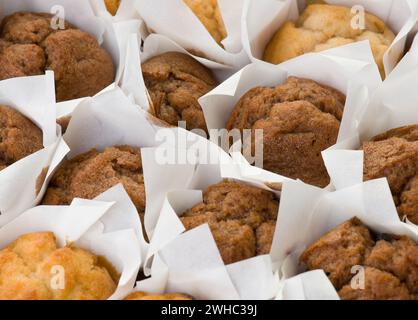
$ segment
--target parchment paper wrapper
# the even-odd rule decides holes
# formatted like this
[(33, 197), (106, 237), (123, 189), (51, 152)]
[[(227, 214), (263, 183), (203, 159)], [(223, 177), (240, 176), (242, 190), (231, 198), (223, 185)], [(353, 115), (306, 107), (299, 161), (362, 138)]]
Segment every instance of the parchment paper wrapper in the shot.
[[(278, 293), (278, 298), (297, 299), (331, 299), (338, 298), (332, 285), (326, 277), (318, 271), (303, 274), (304, 269), (299, 263), (299, 257), (306, 248), (326, 233), (342, 223), (356, 216), (374, 232), (397, 235), (405, 235), (411, 237), (414, 241), (418, 241), (418, 227), (403, 223), (399, 218), (392, 200), (389, 187), (385, 179), (378, 179), (333, 192), (323, 190), (295, 181), (286, 181), (283, 186), (276, 233), (272, 244), (276, 249), (271, 253), (275, 266), (279, 267), (282, 283), (282, 290)], [(291, 278), (299, 274), (296, 278)]]
[(20, 236), (28, 233), (50, 231), (54, 233), (57, 239), (60, 248), (69, 243), (106, 258), (120, 274), (120, 278), (117, 289), (109, 299), (122, 299), (132, 290), (141, 262), (141, 246), (138, 238), (141, 228), (137, 213), (135, 208), (121, 185), (117, 185), (99, 196), (94, 200), (74, 199), (70, 206), (40, 206), (30, 209), (11, 222), (0, 229), (0, 248), (4, 248)]
[(416, 102), (418, 98), (418, 94), (414, 86), (418, 79), (417, 63), (418, 59), (418, 42), (415, 40), (411, 49), (365, 105), (366, 107), (353, 105), (347, 106), (343, 120), (341, 133), (337, 145), (330, 149), (323, 152), (323, 157), (333, 185), (338, 189), (363, 182), (363, 151), (359, 150), (363, 142), (368, 141), (373, 137), (394, 128), (418, 123), (418, 114)]
[[(136, 34), (131, 34), (126, 47), (126, 54), (124, 72), (120, 85), (126, 94), (132, 96), (136, 103), (148, 111), (150, 110), (150, 105), (148, 92), (145, 86), (144, 80), (142, 75), (141, 64), (145, 62), (151, 58), (167, 52), (178, 52), (186, 54), (192, 57), (211, 70), (218, 81), (220, 83), (236, 72), (239, 68), (223, 64), (191, 54), (174, 41), (163, 35), (159, 34), (152, 34), (147, 37), (143, 37), (143, 31)], [(142, 51), (141, 48), (141, 41), (144, 41)]]
[[(265, 48), (272, 37), (280, 27), (289, 20), (296, 21), (299, 15), (297, 1), (291, 0), (275, 1), (277, 0), (246, 0), (243, 12), (243, 23), (242, 30), (243, 46), (251, 60), (261, 62)], [(391, 29), (395, 33), (396, 38), (384, 56), (384, 64), (386, 75), (390, 73), (402, 56), (406, 45), (408, 36), (412, 35), (416, 33), (416, 24), (418, 20), (417, 11), (418, 4), (413, 0), (326, 0), (328, 4), (345, 6), (350, 7), (357, 5), (363, 6), (365, 10), (381, 18)], [(351, 53), (349, 49), (343, 56), (351, 59)], [(305, 5), (301, 5), (301, 13)]]
[[(178, 189), (163, 187), (164, 200), (160, 212), (155, 208), (147, 212), (145, 218), (152, 235), (143, 272), (152, 277), (137, 284), (137, 290), (156, 293), (171, 292), (180, 292), (189, 294), (198, 299), (272, 299), (277, 291), (278, 278), (273, 272), (270, 255), (259, 256), (239, 262), (225, 266), (213, 238), (208, 226), (204, 225), (184, 233), (184, 228), (178, 216), (187, 209), (202, 201), (202, 191), (212, 184), (220, 182), (225, 176), (232, 176), (245, 183), (267, 187), (263, 181), (255, 181), (247, 182), (247, 178), (239, 175), (239, 171), (226, 174), (232, 161), (224, 151), (207, 141), (202, 140), (187, 148), (188, 152), (192, 152), (193, 148), (206, 150), (198, 144), (205, 145), (215, 159), (216, 152), (219, 160), (208, 163), (202, 152), (198, 153), (193, 161), (183, 162), (179, 161), (175, 164), (165, 165), (158, 161), (163, 147), (142, 149), (144, 172), (160, 172), (159, 177), (145, 175), (146, 190), (153, 191), (151, 185), (162, 186), (161, 179), (168, 182), (173, 181), (183, 182), (183, 187)], [(178, 154), (186, 154), (181, 149)], [(278, 197), (280, 192), (275, 192)]]
[[(0, 171), (0, 227), (8, 222), (27, 209), (35, 205), (42, 196), (46, 183), (51, 175), (52, 171), (62, 158), (67, 150), (65, 148), (61, 149), (60, 134), (55, 121), (55, 101), (54, 80), (52, 72), (47, 72), (46, 75), (30, 77), (8, 79), (0, 82), (0, 104), (10, 106), (27, 117), (43, 131), (43, 142), (44, 148), (16, 162), (4, 169)], [(56, 154), (57, 148), (61, 150), (61, 154)]]
[(219, 0), (218, 2), (227, 33), (227, 37), (222, 42), (223, 48), (219, 45), (215, 41), (197, 17), (187, 5), (181, 0), (156, 0), (152, 1), (144, 0), (134, 0), (138, 12), (151, 32), (166, 36), (188, 51), (196, 53), (201, 56), (213, 61), (238, 69), (248, 63), (248, 59), (247, 55), (242, 48), (241, 39), (241, 17), (244, 0), (231, 1), (227, 0)]
[[(81, 30), (89, 33), (96, 37), (99, 43), (112, 57), (116, 70), (115, 82), (117, 83), (122, 75), (124, 62), (120, 60), (120, 51), (124, 49), (119, 47), (118, 37), (122, 36), (115, 33), (118, 31), (113, 28), (111, 21), (97, 15), (96, 14), (90, 1), (82, 0), (33, 0), (29, 1), (23, 0), (13, 0), (15, 1), (2, 0), (0, 3), (0, 19), (19, 11), (39, 12), (50, 13), (66, 20)], [(63, 107), (73, 110), (82, 99), (76, 99), (67, 101), (62, 103)], [(58, 111), (57, 115), (62, 116), (68, 114), (68, 112)], [(61, 103), (57, 103), (57, 109), (61, 109)]]
[[(165, 166), (157, 167), (147, 167), (147, 148), (159, 146), (162, 142), (171, 151), (178, 146), (178, 141), (186, 141), (186, 136), (197, 137), (201, 140), (205, 140), (192, 133), (180, 128), (165, 128), (169, 135), (173, 135), (173, 140), (164, 141), (164, 135), (159, 133), (160, 127), (146, 112), (136, 105), (118, 88), (114, 88), (97, 96), (83, 100), (73, 113), (71, 120), (64, 137), (70, 151), (67, 158), (72, 158), (77, 155), (88, 151), (94, 148), (100, 151), (115, 145), (126, 145), (141, 148), (141, 152), (146, 194), (146, 203), (145, 227), (151, 236), (152, 228), (148, 227), (147, 221), (148, 211), (152, 212), (161, 210), (165, 190), (177, 189), (185, 184), (183, 177), (178, 180), (170, 180), (164, 175), (166, 170)], [(147, 251), (147, 243), (143, 242), (143, 254)], [(150, 177), (154, 178), (154, 183), (148, 183)], [(195, 143), (193, 139), (189, 138), (189, 144)]]
[[(199, 99), (201, 105), (204, 112), (206, 122), (208, 129), (224, 129), (235, 106), (243, 95), (252, 88), (259, 86), (276, 86), (283, 82), (290, 76), (295, 76), (310, 79), (332, 87), (346, 94), (346, 109), (360, 108), (366, 104), (369, 97), (381, 83), (380, 75), (373, 59), (370, 48), (366, 42), (358, 42), (342, 48), (337, 48), (319, 53), (312, 53), (301, 56), (276, 66), (256, 63), (246, 66), (209, 93)], [(235, 145), (231, 154), (235, 161), (230, 167), (229, 174), (235, 171), (234, 167), (250, 180), (253, 176), (258, 180), (278, 184), (282, 183), (286, 178), (282, 176), (251, 166), (239, 152)], [(352, 59), (348, 59), (343, 56), (349, 51)]]

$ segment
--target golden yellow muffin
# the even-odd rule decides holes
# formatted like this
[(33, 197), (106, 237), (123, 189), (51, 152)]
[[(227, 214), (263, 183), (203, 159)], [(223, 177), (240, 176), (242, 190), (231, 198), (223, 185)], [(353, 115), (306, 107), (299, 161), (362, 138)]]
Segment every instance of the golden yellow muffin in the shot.
[(0, 251), (0, 300), (101, 300), (109, 298), (116, 289), (116, 279), (112, 278), (113, 270), (103, 259), (83, 249), (68, 246), (63, 248), (58, 248), (54, 234), (50, 232), (40, 232), (22, 235), (7, 247)]
[(177, 293), (167, 294), (155, 295), (143, 292), (134, 292), (130, 294), (123, 300), (192, 300), (192, 297), (189, 296), (184, 294)]
[(359, 28), (353, 28), (352, 23), (354, 16), (349, 7), (337, 6), (322, 4), (314, 4), (308, 6), (295, 23), (290, 21), (287, 22), (277, 31), (268, 44), (265, 50), (263, 59), (268, 62), (277, 64), (309, 52), (318, 52), (332, 48), (364, 40), (369, 40), (374, 57), (379, 68), (380, 73), (384, 78), (383, 56), (393, 41), (395, 37), (394, 33), (389, 29), (381, 19), (369, 13), (365, 13), (365, 25), (363, 29)]
[(185, 3), (193, 12), (199, 19), (218, 44), (225, 38), (226, 38), (227, 34), (217, 0), (183, 0)]
[(109, 12), (113, 15), (115, 15), (119, 7), (121, 0), (104, 0), (105, 2), (106, 7)]

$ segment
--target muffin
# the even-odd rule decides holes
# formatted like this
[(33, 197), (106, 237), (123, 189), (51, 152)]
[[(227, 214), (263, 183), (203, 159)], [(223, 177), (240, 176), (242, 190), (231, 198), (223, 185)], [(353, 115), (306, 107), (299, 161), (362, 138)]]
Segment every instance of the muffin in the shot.
[[(0, 251), (0, 300), (104, 300), (111, 296), (116, 289), (118, 280), (112, 278), (113, 270), (108, 270), (103, 259), (83, 249), (70, 246), (59, 248), (53, 232), (40, 232), (22, 235), (7, 247)], [(53, 269), (58, 266), (62, 267), (65, 273), (63, 287), (54, 287), (57, 274)]]
[(16, 77), (37, 75), (44, 74), (46, 70), (53, 70), (55, 75), (56, 95), (58, 101), (74, 99), (94, 95), (113, 82), (115, 74), (113, 62), (109, 54), (101, 47), (93, 36), (76, 28), (65, 22), (65, 28), (56, 30), (51, 27), (52, 15), (43, 13), (18, 12), (4, 18), (0, 26), (0, 80)]
[(227, 34), (225, 27), (217, 0), (183, 0), (185, 4), (189, 7), (202, 23), (217, 43), (220, 44), (223, 39), (226, 38)]
[(364, 180), (368, 180), (386, 177), (388, 181), (399, 215), (402, 220), (405, 217), (413, 223), (418, 224), (418, 131), (418, 125), (411, 125), (394, 129), (375, 137), (370, 141), (364, 143), (362, 147), (364, 154)]
[(203, 112), (198, 102), (198, 98), (204, 95), (213, 89), (217, 84), (211, 71), (194, 59), (186, 54), (175, 52), (168, 52), (150, 59), (142, 65), (142, 71), (145, 83), (151, 98), (153, 112), (155, 116), (173, 126), (177, 126), (179, 121), (185, 121), (188, 130), (197, 129), (207, 130)]
[(323, 4), (312, 4), (307, 7), (296, 22), (288, 21), (276, 32), (270, 41), (266, 46), (263, 59), (268, 62), (277, 64), (309, 52), (318, 52), (358, 41), (369, 40), (374, 57), (383, 78), (384, 76), (383, 56), (395, 38), (394, 34), (385, 24), (382, 20), (372, 14), (366, 13), (365, 18), (365, 28), (352, 28), (352, 21), (354, 16), (349, 7), (338, 6)]
[(30, 120), (14, 109), (8, 106), (0, 105), (0, 170), (1, 170), (11, 165), (17, 161), (26, 157), (43, 148), (43, 132)]
[(155, 295), (143, 292), (134, 292), (130, 294), (123, 300), (192, 300), (193, 298), (187, 295), (179, 293)]
[[(309, 270), (322, 269), (327, 275), (342, 299), (367, 300), (375, 300), (398, 299), (406, 300), (418, 298), (418, 245), (406, 236), (397, 237), (393, 236), (385, 236), (385, 239), (378, 239), (358, 218), (353, 218), (330, 231), (305, 250), (299, 259)], [(365, 278), (364, 289), (355, 288), (351, 285), (351, 281), (355, 275), (351, 272), (353, 266), (363, 266)]]
[(253, 257), (257, 255), (268, 254), (270, 250), (277, 218), (278, 208), (279, 204), (273, 193), (258, 188), (235, 182), (225, 181), (211, 186), (204, 192), (203, 198), (203, 202), (189, 209), (181, 215), (181, 220), (187, 231), (206, 223), (208, 223), (225, 265)]
[[(322, 158), (321, 152), (336, 143), (345, 101), (345, 96), (336, 90), (319, 84), (311, 80), (289, 77), (286, 82), (275, 87), (256, 87), (247, 92), (236, 105), (226, 126), (228, 130), (237, 129), (242, 130), (249, 129), (253, 130), (252, 149), (250, 154), (254, 154), (257, 143), (263, 143), (263, 165), (264, 169), (295, 179), (300, 179), (307, 183), (321, 187), (327, 186), (330, 180)], [(263, 130), (263, 141), (255, 141), (254, 131)]]
[(81, 154), (63, 163), (54, 174), (49, 184), (42, 202), (45, 205), (68, 205), (75, 197), (87, 199), (93, 199), (110, 188), (121, 183), (130, 197), (142, 219), (145, 211), (145, 193), (140, 150), (129, 146), (116, 146), (106, 148), (102, 153), (94, 149), (86, 153)]
[(113, 16), (116, 15), (118, 9), (120, 4), (121, 0), (104, 0), (107, 9)]

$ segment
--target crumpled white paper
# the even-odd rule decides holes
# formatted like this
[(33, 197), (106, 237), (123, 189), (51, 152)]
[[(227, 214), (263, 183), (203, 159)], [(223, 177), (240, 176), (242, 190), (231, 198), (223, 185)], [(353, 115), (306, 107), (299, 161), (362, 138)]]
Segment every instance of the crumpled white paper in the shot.
[[(227, 174), (233, 160), (222, 149), (208, 141), (201, 139), (193, 146), (186, 147), (189, 156), (193, 150), (208, 150), (216, 161), (208, 162), (204, 152), (199, 152), (193, 160), (184, 162), (178, 161), (174, 164), (163, 165), (158, 160), (163, 147), (142, 149), (144, 171), (149, 173), (154, 171), (160, 172), (160, 178), (145, 175), (146, 190), (151, 191), (150, 185), (163, 187), (164, 192), (159, 193), (164, 199), (155, 202), (161, 204), (162, 208), (147, 209), (145, 219), (152, 236), (144, 266), (144, 273), (152, 277), (137, 283), (136, 290), (155, 293), (174, 292), (187, 293), (198, 299), (272, 299), (277, 291), (278, 281), (277, 275), (273, 271), (270, 255), (259, 256), (239, 262), (225, 266), (222, 260), (218, 249), (208, 226), (204, 225), (184, 233), (185, 228), (177, 216), (192, 206), (202, 201), (202, 191), (206, 190), (210, 185), (220, 182), (224, 176), (234, 176), (236, 180), (263, 187), (268, 189), (264, 181), (251, 180), (239, 175), (239, 171)], [(162, 180), (169, 182), (178, 181), (178, 189), (162, 186)], [(277, 198), (280, 192), (275, 191)]]
[[(0, 104), (12, 107), (27, 117), (42, 130), (44, 148), (20, 160), (0, 171), (0, 227), (8, 222), (27, 209), (35, 205), (42, 198), (45, 187), (54, 169), (65, 155), (68, 150), (63, 146), (55, 120), (55, 94), (53, 73), (47, 71), (46, 75), (8, 79), (0, 82)], [(44, 180), (38, 180), (43, 170), (47, 170)], [(61, 150), (59, 154), (55, 153), (57, 149)]]
[[(329, 50), (319, 53), (310, 53), (288, 61), (276, 66), (256, 63), (246, 66), (209, 93), (199, 99), (205, 118), (208, 129), (224, 129), (235, 106), (243, 95), (249, 90), (258, 86), (275, 86), (283, 82), (290, 76), (295, 76), (310, 79), (332, 87), (346, 94), (346, 100), (345, 111), (356, 108), (360, 109), (365, 107), (370, 97), (381, 83), (380, 75), (367, 42), (363, 41), (346, 46)], [(235, 151), (230, 153), (234, 159), (234, 163), (230, 164), (229, 171), (224, 175), (230, 175), (237, 171), (248, 179), (254, 178), (257, 180), (272, 183), (281, 183), (287, 178), (249, 165), (245, 158), (239, 152)], [(347, 130), (342, 122), (340, 130), (340, 135)], [(351, 59), (345, 58), (346, 52), (350, 53)], [(227, 177), (234, 178), (233, 174)]]
[(248, 62), (247, 54), (242, 50), (241, 37), (241, 15), (244, 0), (237, 0), (232, 2), (228, 0), (218, 0), (218, 2), (227, 33), (227, 38), (222, 41), (224, 48), (218, 45), (197, 17), (187, 5), (181, 0), (134, 0), (139, 14), (144, 21), (151, 32), (166, 36), (188, 51), (194, 52), (198, 52), (209, 60), (239, 69)]
[[(252, 61), (262, 62), (262, 57), (266, 46), (277, 30), (287, 21), (297, 19), (299, 15), (298, 5), (297, 1), (291, 0), (275, 1), (277, 0), (246, 0), (244, 5), (242, 33), (243, 47)], [(396, 36), (394, 41), (384, 56), (384, 63), (386, 75), (390, 73), (403, 54), (408, 36), (416, 34), (416, 25), (418, 21), (417, 2), (413, 0), (329, 0), (325, 1), (329, 4), (351, 7), (355, 5), (359, 5), (365, 8), (365, 10), (381, 18), (392, 30)], [(299, 1), (301, 12), (304, 8), (303, 1)], [(344, 56), (351, 58), (351, 53), (349, 49)]]
[(4, 248), (20, 236), (29, 233), (50, 231), (55, 234), (59, 247), (72, 243), (76, 246), (90, 251), (95, 254), (105, 257), (113, 265), (120, 275), (118, 286), (116, 290), (109, 299), (113, 300), (124, 298), (133, 288), (141, 262), (141, 248), (139, 239), (141, 227), (136, 210), (129, 197), (121, 185), (117, 185), (99, 196), (94, 200), (74, 199), (70, 206), (39, 206), (28, 210), (0, 230), (0, 248)]
[(418, 123), (418, 113), (416, 109), (416, 102), (418, 98), (414, 85), (418, 80), (417, 62), (418, 58), (418, 41), (415, 40), (410, 50), (378, 89), (373, 96), (369, 98), (364, 108), (354, 105), (347, 106), (342, 123), (343, 130), (336, 145), (322, 153), (332, 184), (338, 189), (363, 182), (363, 151), (359, 150), (363, 142), (368, 141), (373, 137), (394, 128)]
[(326, 233), (342, 223), (356, 216), (372, 230), (379, 233), (410, 236), (414, 241), (418, 241), (418, 227), (405, 223), (400, 220), (392, 200), (389, 187), (385, 179), (378, 179), (333, 192), (323, 190), (310, 186), (299, 181), (286, 181), (283, 185), (277, 228), (273, 242), (276, 249), (271, 253), (274, 264), (280, 272), (281, 278), (281, 289), (278, 294), (278, 298), (289, 299), (334, 299), (338, 297), (331, 283), (321, 271), (314, 271), (306, 274), (298, 259), (305, 249)]

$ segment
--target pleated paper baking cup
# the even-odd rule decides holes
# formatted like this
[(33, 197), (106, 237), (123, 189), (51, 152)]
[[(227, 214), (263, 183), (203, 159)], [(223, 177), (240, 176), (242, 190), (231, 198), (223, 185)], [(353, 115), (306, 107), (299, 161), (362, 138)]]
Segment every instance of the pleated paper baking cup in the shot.
[(0, 81), (0, 104), (11, 107), (29, 119), (43, 132), (43, 148), (36, 152), (8, 166), (0, 171), (0, 227), (13, 219), (27, 209), (37, 204), (43, 195), (45, 187), (54, 169), (65, 155), (67, 151), (61, 140), (55, 121), (55, 94), (53, 73), (47, 71), (46, 75), (11, 79)]
[(281, 283), (277, 299), (339, 299), (338, 295), (335, 289), (322, 269), (303, 273), (307, 270), (300, 264), (299, 259), (304, 250), (328, 232), (344, 222), (356, 217), (362, 221), (371, 231), (380, 234), (400, 236), (407, 236), (417, 243), (418, 239), (418, 228), (400, 220), (392, 200), (389, 187), (385, 179), (378, 179), (333, 192), (323, 190), (295, 181), (288, 181), (284, 183), (282, 193), (277, 228), (273, 243), (276, 249), (271, 253), (274, 264), (279, 268)]
[[(131, 291), (135, 283), (136, 277), (141, 264), (141, 249), (140, 238), (141, 228), (136, 209), (121, 185), (118, 185), (98, 196), (95, 200), (74, 199), (70, 206), (39, 206), (28, 210), (0, 230), (0, 248), (2, 249), (24, 234), (39, 232), (54, 232), (59, 247), (70, 245), (87, 250), (106, 259), (119, 274), (116, 291), (108, 298), (112, 300), (122, 299)], [(51, 275), (55, 275), (54, 270), (51, 270)]]
[[(284, 0), (285, 1), (265, 0), (248, 0), (244, 3), (242, 34), (243, 46), (252, 61), (261, 62), (267, 45), (278, 30), (283, 25), (288, 21), (296, 21), (301, 13), (305, 8), (304, 1)], [(416, 32), (416, 25), (418, 20), (417, 11), (417, 3), (413, 0), (386, 0), (382, 1), (374, 0), (328, 0), (324, 2), (332, 5), (345, 6), (353, 9), (353, 17), (364, 10), (380, 18), (393, 32), (396, 36), (394, 40), (384, 55), (383, 60), (384, 70), (387, 76), (396, 65), (403, 55), (407, 43), (408, 37), (413, 36)], [(351, 58), (349, 49), (344, 56)], [(300, 6), (298, 9), (298, 1)]]
[[(251, 89), (258, 87), (273, 87), (281, 84), (290, 76), (313, 80), (320, 84), (329, 86), (338, 90), (346, 95), (345, 111), (355, 107), (360, 108), (366, 104), (369, 98), (381, 83), (378, 70), (373, 60), (370, 49), (366, 42), (359, 42), (343, 48), (336, 48), (320, 53), (311, 53), (294, 59), (277, 66), (256, 63), (248, 65), (207, 94), (198, 100), (202, 107), (209, 132), (213, 130), (219, 131), (225, 128), (235, 107), (242, 96)], [(250, 179), (253, 176), (266, 183), (281, 184), (287, 177), (251, 166), (235, 147), (231, 154), (235, 160), (231, 167), (235, 167), (241, 171), (243, 175)], [(352, 59), (345, 58), (345, 54), (349, 49)]]
[[(145, 22), (150, 33), (154, 33), (166, 36), (186, 50), (196, 55), (214, 62), (238, 69), (248, 62), (248, 57), (242, 48), (241, 39), (241, 16), (243, 4), (242, 0), (235, 1), (221, 0), (218, 1), (220, 13), (226, 32), (226, 37), (218, 44), (199, 19), (187, 5), (183, 0), (159, 0), (155, 1), (139, 0), (135, 0), (135, 5), (139, 14)], [(200, 6), (201, 11), (205, 9), (205, 6)], [(215, 20), (215, 16), (211, 18)]]
[[(145, 218), (153, 221), (152, 235), (143, 270), (152, 278), (137, 283), (136, 290), (155, 293), (174, 292), (186, 293), (197, 299), (272, 299), (277, 291), (278, 278), (274, 272), (269, 255), (262, 255), (226, 265), (223, 261), (208, 225), (204, 224), (187, 232), (179, 217), (183, 212), (202, 201), (202, 192), (212, 185), (220, 182), (225, 178), (269, 190), (264, 181), (258, 181), (254, 178), (250, 180), (244, 176), (240, 176), (239, 171), (230, 172), (231, 164), (233, 160), (217, 146), (213, 145), (212, 156), (216, 158), (213, 153), (218, 153), (217, 160), (208, 164), (206, 156), (201, 153), (195, 158), (197, 162), (163, 165), (158, 160), (163, 147), (142, 149), (144, 168), (149, 172), (158, 171), (165, 181), (183, 181), (183, 187), (166, 189), (160, 194), (165, 196), (159, 211), (154, 210), (147, 213)], [(161, 185), (161, 178), (153, 176), (145, 176), (146, 187)], [(280, 193), (276, 190), (274, 194), (278, 200)], [(201, 144), (210, 143), (202, 140)], [(181, 153), (191, 152), (190, 149)], [(200, 145), (199, 150), (205, 148)], [(234, 175), (234, 179), (229, 178)], [(275, 250), (274, 246), (271, 251)]]

